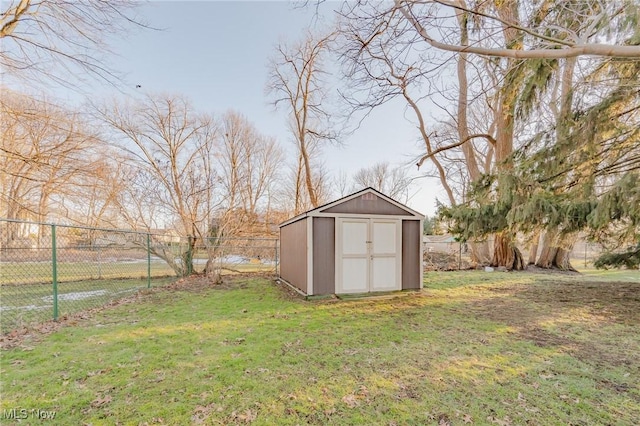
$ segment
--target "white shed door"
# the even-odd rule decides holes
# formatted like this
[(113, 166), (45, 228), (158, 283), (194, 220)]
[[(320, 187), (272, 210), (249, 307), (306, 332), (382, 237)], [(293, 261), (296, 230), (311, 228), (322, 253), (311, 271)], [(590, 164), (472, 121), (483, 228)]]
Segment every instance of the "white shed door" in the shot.
[(350, 219), (342, 221), (342, 236), (340, 240), (342, 251), (342, 272), (341, 276), (342, 288), (342, 293), (356, 293), (368, 291), (369, 271), (369, 267), (368, 260), (369, 256), (368, 249), (369, 221), (365, 219)]
[(338, 219), (336, 246), (337, 276), (336, 293), (356, 293), (374, 291), (389, 291), (401, 289), (401, 220), (373, 219)]
[(401, 289), (400, 274), (400, 258), (399, 254), (401, 233), (399, 225), (400, 221), (384, 221), (372, 220), (371, 224), (372, 238), (371, 257), (370, 255), (371, 268), (370, 291), (388, 291)]

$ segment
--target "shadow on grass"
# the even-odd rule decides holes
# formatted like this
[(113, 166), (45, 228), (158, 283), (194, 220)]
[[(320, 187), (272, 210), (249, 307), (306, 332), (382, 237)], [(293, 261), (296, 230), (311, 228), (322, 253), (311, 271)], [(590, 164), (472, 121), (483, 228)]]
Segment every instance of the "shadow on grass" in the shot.
[(478, 318), (492, 321), (510, 327), (518, 338), (527, 340), (540, 347), (557, 347), (587, 363), (598, 366), (605, 365), (622, 366), (640, 370), (640, 357), (638, 353), (636, 328), (640, 323), (640, 283), (624, 282), (550, 282), (525, 285), (490, 287), (487, 291), (495, 293), (495, 297), (471, 298), (460, 307)]

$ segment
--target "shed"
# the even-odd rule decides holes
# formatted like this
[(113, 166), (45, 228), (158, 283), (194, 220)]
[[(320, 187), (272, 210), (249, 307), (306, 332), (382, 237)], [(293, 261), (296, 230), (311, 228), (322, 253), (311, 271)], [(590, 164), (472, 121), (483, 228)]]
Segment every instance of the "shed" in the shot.
[(423, 275), (422, 260), (422, 233), (424, 216), (370, 187), (296, 216), (280, 224), (280, 279), (307, 295), (345, 294), (416, 289), (422, 288)]

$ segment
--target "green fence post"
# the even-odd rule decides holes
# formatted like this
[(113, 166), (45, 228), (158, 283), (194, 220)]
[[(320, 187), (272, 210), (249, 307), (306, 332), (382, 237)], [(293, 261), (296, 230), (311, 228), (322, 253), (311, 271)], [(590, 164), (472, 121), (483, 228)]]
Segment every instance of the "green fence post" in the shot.
[(147, 288), (151, 288), (151, 261), (150, 242), (150, 234), (147, 234)]
[(57, 254), (56, 231), (56, 225), (52, 223), (51, 227), (52, 247), (52, 274), (53, 296), (53, 318), (56, 322), (58, 318), (58, 304), (57, 271)]

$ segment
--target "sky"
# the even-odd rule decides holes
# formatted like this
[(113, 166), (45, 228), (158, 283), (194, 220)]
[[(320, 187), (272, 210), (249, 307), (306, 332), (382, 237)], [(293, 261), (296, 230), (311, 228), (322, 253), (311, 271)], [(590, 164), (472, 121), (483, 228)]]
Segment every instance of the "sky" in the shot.
[[(133, 96), (140, 92), (186, 94), (198, 111), (221, 114), (230, 109), (241, 112), (264, 134), (275, 137), (291, 156), (295, 148), (288, 133), (286, 112), (274, 110), (265, 91), (268, 73), (267, 63), (278, 41), (298, 41), (308, 25), (322, 25), (322, 10), (320, 20), (314, 18), (314, 9), (296, 8), (286, 1), (152, 1), (139, 8), (138, 14), (148, 25), (162, 30), (136, 30), (122, 38), (114, 38), (111, 46), (116, 55), (111, 57), (113, 68), (125, 74), (126, 90)], [(354, 133), (345, 138), (341, 146), (327, 146), (322, 153), (326, 167), (334, 176), (342, 170), (350, 175), (362, 167), (368, 167), (380, 161), (388, 161), (393, 165), (407, 165), (411, 176), (419, 177), (417, 168), (412, 160), (420, 153), (415, 126), (406, 121), (404, 104), (398, 102), (386, 105), (373, 112)], [(436, 178), (420, 178), (415, 181), (408, 206), (430, 217), (435, 212), (436, 198), (445, 199)], [(58, 90), (55, 95), (70, 103), (80, 103), (77, 93)], [(113, 88), (96, 87), (95, 97), (120, 95)], [(326, 2), (322, 8), (327, 9), (339, 6), (337, 2)]]

